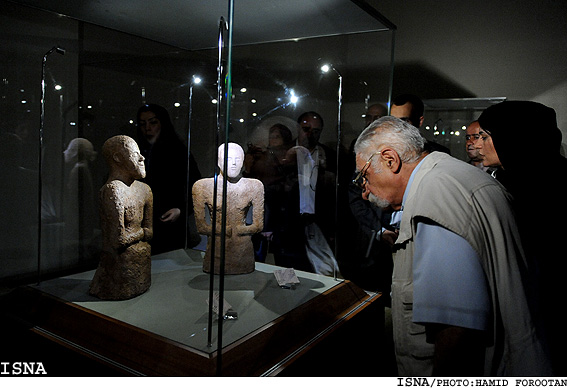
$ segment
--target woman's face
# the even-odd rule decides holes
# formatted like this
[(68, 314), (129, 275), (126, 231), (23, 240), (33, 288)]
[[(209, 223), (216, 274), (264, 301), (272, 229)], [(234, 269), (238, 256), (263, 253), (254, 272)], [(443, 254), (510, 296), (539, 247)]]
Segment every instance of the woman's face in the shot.
[(494, 146), (492, 138), (488, 132), (481, 128), (479, 132), (480, 138), (476, 140), (474, 145), (477, 149), (479, 151), (479, 155), (483, 157), (482, 161), (484, 166), (489, 167), (498, 167), (502, 165), (500, 161), (497, 153)]
[(138, 125), (140, 129), (144, 135), (146, 139), (150, 144), (154, 144), (158, 138), (160, 134), (161, 130), (161, 123), (154, 113), (150, 111), (142, 112), (138, 120)]

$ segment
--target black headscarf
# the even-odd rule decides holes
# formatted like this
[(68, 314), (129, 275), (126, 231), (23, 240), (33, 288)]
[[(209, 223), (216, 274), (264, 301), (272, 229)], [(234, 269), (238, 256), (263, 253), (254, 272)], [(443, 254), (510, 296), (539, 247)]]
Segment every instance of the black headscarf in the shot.
[[(560, 159), (561, 133), (557, 126), (555, 110), (542, 104), (529, 101), (506, 101), (487, 108), (478, 119), (482, 129), (487, 131), (491, 134), (495, 148), (501, 163), (505, 170), (511, 171), (531, 169), (528, 163), (529, 159), (528, 155), (529, 149), (538, 148), (538, 153), (546, 156), (546, 161), (556, 161)], [(536, 169), (540, 169), (545, 167), (530, 165)]]

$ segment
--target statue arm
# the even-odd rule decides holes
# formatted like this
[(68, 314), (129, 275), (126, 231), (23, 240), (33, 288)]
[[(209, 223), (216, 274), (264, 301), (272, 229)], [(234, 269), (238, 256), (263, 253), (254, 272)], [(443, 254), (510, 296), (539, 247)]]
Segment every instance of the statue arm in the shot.
[(261, 181), (254, 179), (249, 179), (257, 182), (252, 189), (250, 195), (252, 196), (250, 204), (253, 206), (252, 225), (244, 225), (239, 228), (238, 235), (251, 235), (262, 231), (264, 226), (264, 187)]
[(104, 229), (107, 230), (106, 239), (112, 250), (119, 250), (143, 239), (145, 231), (141, 228), (127, 230), (125, 223), (125, 207), (122, 200), (124, 195), (115, 185), (109, 184), (104, 187), (102, 193), (102, 221)]
[[(192, 190), (192, 194), (195, 220), (198, 233), (211, 236), (212, 234), (212, 224), (207, 223), (206, 218), (206, 212), (210, 212), (212, 209), (212, 183), (211, 186), (206, 185), (206, 181), (211, 179), (201, 179), (195, 183)], [(217, 212), (216, 235), (221, 235), (221, 214)], [(226, 230), (226, 237), (232, 237), (232, 229), (229, 223), (227, 223)]]
[(144, 206), (144, 214), (142, 222), (142, 226), (144, 233), (143, 241), (149, 242), (153, 237), (153, 194), (148, 186), (148, 192)]
[(206, 201), (204, 195), (206, 189), (204, 188), (203, 181), (199, 180), (193, 185), (192, 192), (194, 212), (195, 219), (197, 230), (200, 234), (204, 234), (210, 237), (211, 233), (212, 227), (206, 223), (205, 211), (206, 205)]
[(264, 227), (264, 186), (260, 181), (258, 188), (254, 195), (253, 200), (253, 224), (250, 226), (254, 226), (254, 230), (253, 233), (261, 232)]

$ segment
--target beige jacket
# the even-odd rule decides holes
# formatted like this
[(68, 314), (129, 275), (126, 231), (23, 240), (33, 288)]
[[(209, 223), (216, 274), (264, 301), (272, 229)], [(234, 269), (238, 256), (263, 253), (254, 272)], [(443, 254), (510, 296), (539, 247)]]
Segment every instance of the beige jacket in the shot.
[[(488, 340), (485, 363), (485, 375), (525, 376), (536, 375), (551, 375), (549, 364), (541, 342), (535, 330), (526, 295), (528, 285), (525, 281), (527, 267), (513, 213), (509, 204), (510, 196), (498, 182), (479, 169), (455, 159), (444, 153), (434, 152), (425, 159), (416, 173), (405, 201), (399, 237), (394, 248), (394, 266), (392, 286), (392, 311), (399, 376), (424, 376), (432, 373), (434, 347), (425, 341), (425, 326), (412, 322), (413, 286), (412, 268), (416, 227), (420, 218), (426, 218), (465, 238), (479, 255), (488, 283), (492, 305), (493, 325)], [(438, 246), (443, 243), (431, 243)]]

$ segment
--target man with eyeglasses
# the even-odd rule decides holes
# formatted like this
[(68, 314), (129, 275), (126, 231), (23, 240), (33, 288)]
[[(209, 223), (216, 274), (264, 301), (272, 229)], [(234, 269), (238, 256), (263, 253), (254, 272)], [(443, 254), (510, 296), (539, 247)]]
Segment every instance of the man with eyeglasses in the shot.
[(478, 167), (482, 167), (482, 157), (479, 153), (479, 149), (475, 145), (477, 140), (480, 139), (480, 133), (479, 135), (480, 127), (477, 121), (472, 121), (466, 128), (466, 134), (465, 136), (466, 140), (465, 144), (466, 148), (466, 152), (469, 159), (469, 163), (473, 165)]
[(481, 171), (444, 153), (435, 152), (429, 153), (424, 150), (424, 139), (417, 128), (397, 118), (385, 117), (375, 122), (360, 135), (355, 145), (357, 174), (355, 180), (363, 189), (363, 196), (383, 208), (403, 211), (398, 238), (394, 246), (394, 268), (392, 278), (392, 313), (395, 347), (399, 376), (459, 375), (504, 375), (517, 376), (550, 374), (548, 360), (531, 316), (524, 272), (527, 266), (510, 203), (511, 198), (500, 184)]
[(467, 156), (469, 157), (469, 164), (473, 165), (482, 170), (492, 175), (496, 168), (488, 167), (483, 164), (484, 156), (482, 153), (483, 146), (482, 137), (481, 133), (483, 132), (477, 120), (475, 120), (468, 125), (466, 129), (466, 133), (465, 137), (466, 141), (465, 144)]

